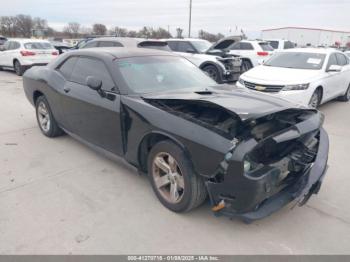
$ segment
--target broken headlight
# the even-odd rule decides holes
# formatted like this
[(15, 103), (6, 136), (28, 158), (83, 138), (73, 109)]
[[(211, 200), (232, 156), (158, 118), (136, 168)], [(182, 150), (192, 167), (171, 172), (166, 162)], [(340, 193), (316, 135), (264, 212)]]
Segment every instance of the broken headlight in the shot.
[(304, 90), (308, 88), (309, 87), (309, 83), (305, 84), (301, 84), (293, 85), (289, 85), (283, 86), (285, 87), (281, 90), (284, 91), (299, 90)]

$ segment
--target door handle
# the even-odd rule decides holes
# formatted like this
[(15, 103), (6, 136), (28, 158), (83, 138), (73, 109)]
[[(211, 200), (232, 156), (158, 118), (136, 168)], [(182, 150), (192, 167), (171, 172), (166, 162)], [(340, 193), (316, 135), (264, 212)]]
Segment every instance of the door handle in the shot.
[(64, 87), (63, 89), (65, 93), (71, 92), (69, 91), (72, 90), (68, 87)]

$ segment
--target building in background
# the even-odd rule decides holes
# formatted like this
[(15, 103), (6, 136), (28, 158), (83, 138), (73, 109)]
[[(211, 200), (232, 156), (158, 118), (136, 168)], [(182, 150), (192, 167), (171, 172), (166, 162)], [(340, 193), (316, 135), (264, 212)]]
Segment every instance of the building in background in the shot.
[(297, 44), (297, 46), (309, 46), (307, 45), (316, 46), (346, 46), (350, 41), (350, 31), (341, 31), (321, 29), (314, 28), (292, 27), (285, 27), (281, 28), (268, 29), (262, 30), (262, 39), (282, 39), (289, 40)]

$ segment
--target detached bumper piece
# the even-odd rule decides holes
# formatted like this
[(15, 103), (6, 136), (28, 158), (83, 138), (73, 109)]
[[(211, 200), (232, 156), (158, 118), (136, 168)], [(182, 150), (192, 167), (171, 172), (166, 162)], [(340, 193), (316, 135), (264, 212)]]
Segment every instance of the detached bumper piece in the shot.
[[(326, 173), (329, 147), (329, 142), (327, 134), (322, 127), (323, 117), (319, 112), (305, 120), (300, 122), (285, 130), (260, 141), (253, 138), (238, 143), (226, 157), (219, 167), (217, 175), (208, 181), (206, 183), (215, 215), (222, 215), (234, 218), (239, 218), (248, 223), (266, 217), (292, 202), (302, 205), (306, 203), (312, 194), (317, 194), (321, 186), (323, 178)], [(251, 170), (247, 171), (251, 165), (247, 161), (247, 155), (252, 155), (263, 160)], [(269, 161), (263, 156), (263, 152), (276, 148), (279, 157)]]

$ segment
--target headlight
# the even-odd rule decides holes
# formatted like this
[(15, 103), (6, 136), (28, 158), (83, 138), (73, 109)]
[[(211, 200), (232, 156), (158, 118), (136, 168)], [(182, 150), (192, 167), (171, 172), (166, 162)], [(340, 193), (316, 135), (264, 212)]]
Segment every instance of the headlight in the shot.
[(287, 85), (281, 90), (283, 91), (298, 90), (305, 90), (309, 87), (309, 83), (305, 84), (291, 85)]
[(239, 77), (238, 81), (241, 85), (245, 86), (244, 80), (240, 77)]

